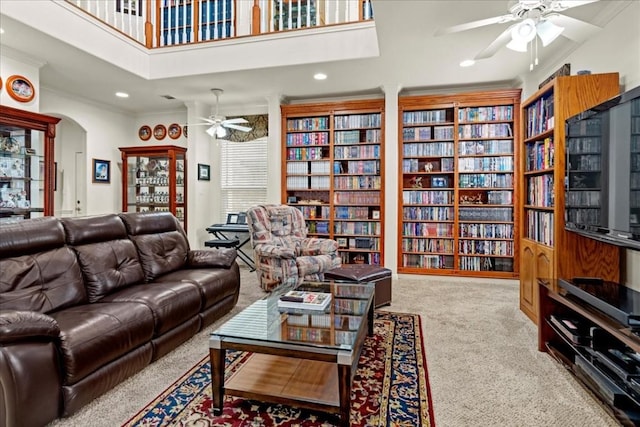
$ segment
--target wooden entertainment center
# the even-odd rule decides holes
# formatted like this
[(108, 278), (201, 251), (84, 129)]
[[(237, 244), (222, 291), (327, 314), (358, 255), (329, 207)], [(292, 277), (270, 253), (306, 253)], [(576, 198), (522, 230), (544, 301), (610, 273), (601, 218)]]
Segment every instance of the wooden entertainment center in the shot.
[[(565, 230), (565, 221), (572, 221), (571, 211), (565, 216), (565, 185), (574, 181), (565, 181), (565, 170), (570, 167), (577, 169), (576, 159), (566, 160), (565, 145), (574, 143), (575, 135), (565, 135), (565, 120), (598, 105), (594, 110), (601, 111), (600, 104), (619, 94), (619, 77), (617, 73), (594, 75), (557, 77), (523, 103), (523, 144), (521, 193), (522, 241), (520, 277), (521, 285), (520, 306), (523, 312), (538, 324), (538, 351), (547, 352), (565, 367), (604, 404), (603, 408), (623, 426), (640, 425), (640, 293), (621, 283), (621, 257), (624, 253), (611, 237)], [(594, 147), (626, 139), (622, 136), (610, 137), (601, 131), (580, 134), (580, 138), (589, 138), (585, 146)], [(637, 127), (617, 124), (627, 136), (631, 129), (631, 182), (635, 172), (633, 160), (640, 138)], [(587, 169), (591, 174), (605, 171), (603, 160), (599, 160)], [(579, 152), (579, 156), (607, 156), (604, 151), (588, 150)], [(573, 199), (570, 204), (584, 210), (594, 209), (594, 205), (582, 204)], [(580, 120), (591, 120), (590, 126), (601, 125), (595, 122), (594, 116), (581, 114)], [(591, 184), (578, 187), (577, 191), (602, 190)], [(596, 208), (611, 204), (603, 190), (603, 199), (599, 200)], [(631, 115), (637, 119), (640, 103), (635, 99)], [(629, 207), (612, 204), (624, 215), (629, 215)], [(616, 126), (616, 120), (607, 116), (605, 126)], [(568, 195), (573, 197), (574, 185), (568, 187)], [(617, 244), (636, 248), (625, 242)], [(631, 193), (637, 190), (632, 183)], [(629, 171), (623, 173), (629, 180)], [(622, 167), (618, 162), (612, 167)], [(628, 110), (624, 110), (628, 121)]]
[(620, 90), (618, 73), (588, 75), (559, 76), (544, 86), (522, 103), (522, 126), (523, 144), (521, 160), (520, 203), (521, 229), (520, 252), (520, 309), (535, 323), (539, 323), (538, 306), (538, 277), (547, 279), (553, 284), (556, 278), (595, 277), (614, 282), (620, 282), (620, 248), (565, 231), (564, 209), (565, 147), (565, 119), (618, 95)]

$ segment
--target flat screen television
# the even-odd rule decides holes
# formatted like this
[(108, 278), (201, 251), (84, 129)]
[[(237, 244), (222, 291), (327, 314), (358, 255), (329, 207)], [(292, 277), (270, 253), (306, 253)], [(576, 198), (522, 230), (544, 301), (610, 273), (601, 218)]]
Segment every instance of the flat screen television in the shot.
[(565, 229), (599, 240), (616, 245), (640, 250), (640, 86), (565, 120), (566, 173), (565, 180)]

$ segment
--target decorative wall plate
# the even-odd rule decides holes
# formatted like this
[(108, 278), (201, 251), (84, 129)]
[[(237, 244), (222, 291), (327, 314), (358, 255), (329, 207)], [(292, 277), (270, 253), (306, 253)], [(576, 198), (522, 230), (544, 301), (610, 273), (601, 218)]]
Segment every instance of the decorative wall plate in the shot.
[(152, 132), (150, 127), (146, 125), (139, 127), (139, 129), (138, 134), (140, 139), (144, 141), (146, 141), (150, 139), (152, 135)]
[(22, 102), (30, 102), (35, 96), (35, 89), (32, 83), (25, 77), (18, 75), (13, 75), (8, 78), (6, 82), (6, 89), (11, 98), (17, 101)]
[(181, 136), (182, 130), (179, 124), (175, 123), (174, 123), (169, 126), (168, 131), (168, 136), (172, 139), (177, 139)]
[(153, 132), (154, 137), (158, 140), (160, 140), (164, 139), (167, 133), (167, 130), (165, 126), (161, 124), (159, 124), (154, 127)]

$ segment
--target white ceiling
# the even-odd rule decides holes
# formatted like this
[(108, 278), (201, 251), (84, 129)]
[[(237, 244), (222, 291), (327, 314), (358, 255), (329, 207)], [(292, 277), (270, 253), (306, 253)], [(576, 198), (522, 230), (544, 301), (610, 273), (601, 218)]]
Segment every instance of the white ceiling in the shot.
[[(220, 99), (222, 106), (233, 105), (235, 109), (250, 109), (266, 105), (268, 97), (276, 95), (295, 100), (380, 93), (383, 86), (399, 86), (408, 91), (451, 91), (466, 87), (519, 86), (521, 76), (529, 72), (530, 55), (502, 48), (491, 58), (478, 61), (474, 67), (459, 68), (460, 61), (473, 57), (491, 43), (510, 24), (498, 24), (459, 33), (433, 37), (436, 29), (480, 19), (507, 14), (509, 2), (505, 0), (475, 1), (373, 0), (380, 57), (197, 75), (177, 78), (146, 79), (117, 67), (2, 14), (2, 5), (15, 0), (1, 0), (0, 5), (0, 25), (5, 31), (0, 40), (0, 47), (9, 47), (45, 64), (40, 71), (40, 87), (108, 105), (127, 112), (138, 113), (169, 111), (184, 107), (185, 101), (201, 101), (213, 104), (214, 98), (208, 90), (213, 87), (223, 88), (225, 92)], [(565, 14), (603, 27), (632, 1), (601, 0), (597, 2), (570, 9)], [(579, 45), (575, 42), (561, 37), (548, 47), (539, 49), (540, 63), (556, 63)], [(330, 75), (326, 81), (316, 82), (311, 77), (319, 69)], [(127, 91), (133, 96), (124, 100), (112, 96), (117, 91)], [(169, 94), (177, 98), (171, 102), (159, 96)]]

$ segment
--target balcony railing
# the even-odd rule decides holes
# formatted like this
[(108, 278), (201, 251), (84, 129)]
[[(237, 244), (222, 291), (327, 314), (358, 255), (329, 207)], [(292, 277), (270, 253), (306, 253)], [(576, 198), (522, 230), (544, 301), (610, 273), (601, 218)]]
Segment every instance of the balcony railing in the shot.
[(301, 29), (373, 20), (372, 0), (159, 0), (65, 0), (70, 3), (149, 48), (187, 44)]

